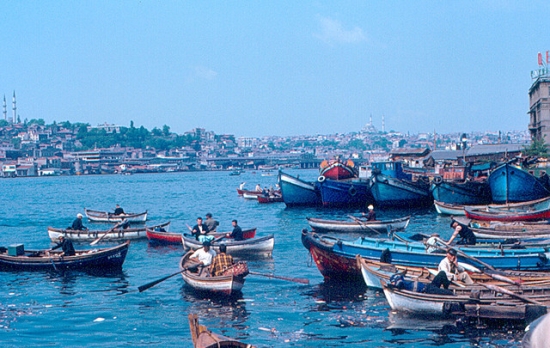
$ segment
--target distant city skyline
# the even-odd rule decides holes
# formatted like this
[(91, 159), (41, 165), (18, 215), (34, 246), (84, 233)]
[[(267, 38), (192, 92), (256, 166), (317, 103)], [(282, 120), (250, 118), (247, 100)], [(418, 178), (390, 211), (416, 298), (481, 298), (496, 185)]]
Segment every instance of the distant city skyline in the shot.
[(288, 3), (191, 1), (185, 2), (128, 1), (118, 2), (101, 0), (92, 2), (9, 2), (4, 4), (0, 29), (3, 38), (0, 59), (0, 96), (5, 96), (10, 114), (12, 92), (17, 93), (17, 113), (21, 120), (43, 118), (47, 123), (66, 121), (129, 126), (130, 122), (151, 129), (169, 125), (172, 131), (180, 134), (194, 128), (206, 128), (216, 133), (247, 137), (347, 133), (361, 130), (372, 118), (375, 128), (408, 133), (439, 133), (525, 130), (529, 125), (529, 89), (532, 83), (531, 72), (539, 68), (536, 54), (550, 50), (547, 34), (550, 25), (540, 15), (550, 10), (550, 3), (543, 1), (438, 2), (433, 0), (419, 2), (347, 1), (337, 3), (310, 1)]

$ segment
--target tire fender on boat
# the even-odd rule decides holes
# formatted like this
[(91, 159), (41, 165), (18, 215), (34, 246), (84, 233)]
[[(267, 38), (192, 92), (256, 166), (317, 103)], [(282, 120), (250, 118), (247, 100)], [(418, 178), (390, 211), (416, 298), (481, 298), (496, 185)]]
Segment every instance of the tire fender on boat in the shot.
[(349, 195), (353, 197), (354, 196), (357, 194), (357, 190), (352, 184), (348, 190)]
[(433, 180), (433, 183), (437, 185), (442, 183), (443, 180), (441, 176), (435, 176)]
[(318, 182), (322, 183), (323, 182), (326, 180), (326, 177), (322, 175), (318, 177)]

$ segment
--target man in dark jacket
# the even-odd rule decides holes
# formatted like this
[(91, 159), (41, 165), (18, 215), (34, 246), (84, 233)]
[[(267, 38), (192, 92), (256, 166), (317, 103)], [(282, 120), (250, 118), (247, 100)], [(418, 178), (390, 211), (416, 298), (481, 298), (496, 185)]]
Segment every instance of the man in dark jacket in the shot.
[(75, 230), (87, 230), (87, 228), (83, 225), (82, 220), (83, 217), (81, 213), (77, 214), (77, 218), (74, 220), (70, 229)]
[(59, 241), (56, 246), (55, 246), (50, 250), (56, 250), (54, 249), (62, 248), (62, 252), (61, 256), (74, 256), (75, 254), (75, 250), (73, 245), (71, 241), (65, 238), (63, 237), (65, 236), (59, 236)]
[(206, 235), (209, 231), (208, 227), (203, 222), (202, 217), (198, 217), (197, 219), (197, 223), (192, 229), (191, 233), (195, 236), (196, 240), (199, 240), (199, 236), (204, 235)]

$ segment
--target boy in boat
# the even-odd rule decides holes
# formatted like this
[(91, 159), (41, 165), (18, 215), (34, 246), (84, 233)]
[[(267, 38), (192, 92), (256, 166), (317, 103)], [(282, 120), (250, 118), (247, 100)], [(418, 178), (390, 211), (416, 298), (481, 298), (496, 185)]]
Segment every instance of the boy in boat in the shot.
[(224, 271), (231, 267), (235, 263), (231, 255), (226, 254), (226, 245), (222, 243), (219, 246), (219, 252), (214, 258), (210, 267), (211, 271), (211, 275), (214, 277), (222, 275)]
[(62, 248), (62, 251), (61, 256), (74, 256), (75, 254), (75, 250), (73, 245), (71, 241), (67, 239), (63, 236), (59, 236), (59, 241), (56, 246), (52, 247), (51, 250), (56, 250), (54, 249)]

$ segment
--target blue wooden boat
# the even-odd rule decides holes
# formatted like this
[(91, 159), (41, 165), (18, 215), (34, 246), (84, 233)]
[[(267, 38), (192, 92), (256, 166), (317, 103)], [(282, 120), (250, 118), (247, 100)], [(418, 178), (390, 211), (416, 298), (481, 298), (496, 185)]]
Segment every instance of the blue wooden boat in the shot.
[[(489, 183), (492, 195), (492, 199), (494, 203), (498, 203), (521, 202), (535, 200), (550, 196), (550, 190), (546, 180), (542, 180), (518, 166), (508, 163), (504, 163), (493, 170), (489, 176)], [(548, 178), (548, 175), (543, 176)]]
[(281, 188), (281, 192), (285, 206), (317, 206), (322, 204), (319, 188), (319, 184), (317, 181), (313, 182), (308, 182), (295, 177), (281, 171), (279, 171), (278, 178), (278, 182)]
[(443, 180), (440, 176), (436, 176), (432, 181), (430, 189), (434, 200), (448, 204), (463, 205), (483, 205), (491, 203), (492, 199), (490, 187), (488, 181), (472, 181), (468, 180), (464, 181)]
[[(420, 243), (410, 243), (381, 239), (362, 237), (354, 241), (347, 241), (328, 236), (322, 236), (312, 232), (302, 231), (302, 244), (309, 250), (316, 265), (326, 279), (355, 280), (362, 279), (361, 272), (355, 260), (356, 254), (368, 259), (379, 260), (384, 256), (384, 258), (391, 257), (391, 262), (398, 265), (437, 268), (440, 262), (445, 256), (445, 252), (435, 253), (428, 253), (424, 244)], [(459, 251), (458, 261), (471, 264), (481, 269), (486, 269), (487, 265), (500, 269), (509, 270), (550, 270), (549, 254), (548, 248), (536, 247), (521, 249), (490, 249), (461, 247), (457, 249), (465, 254), (478, 260), (477, 262), (463, 256)]]
[(323, 206), (328, 207), (357, 206), (363, 206), (374, 201), (370, 189), (370, 180), (366, 179), (355, 179), (335, 180), (327, 179), (324, 177), (319, 177), (319, 185), (321, 196)]
[(371, 189), (371, 193), (378, 206), (406, 207), (419, 206), (427, 206), (433, 204), (433, 198), (429, 190), (429, 182), (422, 180), (413, 181), (413, 176), (403, 170), (403, 162), (374, 162), (372, 166)]

